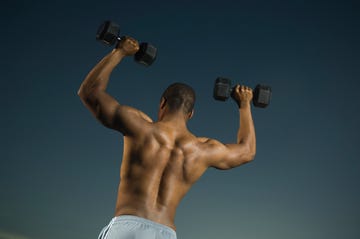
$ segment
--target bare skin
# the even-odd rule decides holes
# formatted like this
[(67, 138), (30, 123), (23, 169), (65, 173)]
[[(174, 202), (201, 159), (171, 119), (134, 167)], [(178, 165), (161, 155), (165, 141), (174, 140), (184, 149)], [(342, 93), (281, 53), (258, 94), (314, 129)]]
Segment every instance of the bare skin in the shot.
[(184, 114), (182, 110), (170, 113), (166, 101), (162, 99), (159, 106), (158, 121), (154, 122), (144, 113), (136, 109), (121, 104), (106, 92), (107, 86), (111, 72), (124, 57), (134, 55), (139, 48), (138, 42), (126, 36), (113, 51), (106, 56), (91, 70), (80, 87), (78, 94), (85, 105), (104, 126), (121, 132), (124, 136), (124, 146), (115, 216), (124, 215), (133, 215), (145, 218), (167, 226), (176, 230), (174, 222), (176, 210), (181, 200), (193, 185), (210, 166), (222, 170), (234, 168), (251, 161), (255, 157), (256, 148), (255, 131), (251, 113), (250, 102), (252, 98), (252, 90), (245, 86), (236, 86), (234, 97), (239, 106), (240, 124), (237, 134), (237, 142), (233, 144), (225, 144), (213, 139), (194, 136), (187, 128), (187, 122), (194, 113)]

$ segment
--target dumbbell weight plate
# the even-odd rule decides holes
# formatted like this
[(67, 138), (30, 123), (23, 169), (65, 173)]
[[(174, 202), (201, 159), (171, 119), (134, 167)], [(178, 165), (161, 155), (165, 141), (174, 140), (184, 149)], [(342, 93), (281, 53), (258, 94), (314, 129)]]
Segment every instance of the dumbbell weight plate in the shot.
[(255, 88), (253, 92), (253, 102), (254, 106), (262, 108), (264, 108), (268, 106), (270, 102), (271, 96), (272, 91), (270, 86), (267, 86), (258, 84)]
[(216, 100), (225, 101), (230, 97), (232, 81), (229, 79), (221, 77), (218, 77), (215, 82), (213, 94), (213, 96)]
[(109, 21), (106, 21), (102, 23), (102, 24), (98, 29), (96, 36), (96, 39), (108, 45), (113, 45), (117, 42), (120, 31), (120, 29), (119, 25), (113, 22)]
[(146, 66), (149, 66), (155, 61), (157, 53), (157, 48), (148, 43), (141, 43), (139, 47), (139, 51), (136, 53), (134, 57), (135, 61)]

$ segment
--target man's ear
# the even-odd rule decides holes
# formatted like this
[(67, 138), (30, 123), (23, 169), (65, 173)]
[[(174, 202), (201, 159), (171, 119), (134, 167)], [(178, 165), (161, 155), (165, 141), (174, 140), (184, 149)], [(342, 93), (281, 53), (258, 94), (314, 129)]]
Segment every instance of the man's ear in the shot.
[(162, 97), (160, 103), (160, 109), (164, 109), (166, 105), (167, 101), (164, 97)]
[(194, 109), (189, 113), (188, 114), (188, 119), (191, 119), (192, 118), (194, 113)]

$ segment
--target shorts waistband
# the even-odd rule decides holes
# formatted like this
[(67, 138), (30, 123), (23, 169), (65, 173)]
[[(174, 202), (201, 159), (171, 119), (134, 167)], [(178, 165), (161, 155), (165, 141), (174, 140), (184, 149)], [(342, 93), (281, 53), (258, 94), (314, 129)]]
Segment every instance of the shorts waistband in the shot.
[(117, 216), (112, 219), (112, 222), (127, 221), (134, 221), (149, 225), (150, 225), (153, 227), (158, 228), (162, 230), (164, 230), (173, 235), (176, 236), (176, 231), (170, 227), (163, 224), (158, 223), (148, 219), (132, 215), (119, 215), (121, 216)]

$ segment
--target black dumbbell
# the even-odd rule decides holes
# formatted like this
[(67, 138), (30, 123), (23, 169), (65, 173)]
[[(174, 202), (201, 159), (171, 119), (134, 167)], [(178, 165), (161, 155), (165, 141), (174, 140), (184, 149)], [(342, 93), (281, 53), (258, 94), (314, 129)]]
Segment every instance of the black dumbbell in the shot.
[[(226, 78), (218, 77), (215, 82), (213, 96), (216, 100), (225, 101), (231, 96), (235, 87), (232, 86), (232, 84), (231, 80)], [(264, 108), (268, 106), (269, 105), (272, 91), (270, 86), (266, 86), (264, 85), (258, 84), (253, 91), (253, 105), (257, 107)]]
[[(108, 21), (104, 21), (98, 29), (96, 36), (96, 39), (108, 45), (113, 45), (117, 43), (117, 42), (121, 40), (121, 39), (120, 35), (119, 37), (120, 29), (119, 25), (114, 22)], [(142, 64), (146, 66), (149, 66), (155, 61), (156, 57), (157, 50), (155, 47), (148, 43), (141, 43), (139, 46), (139, 51), (135, 54), (134, 58), (137, 62)]]

